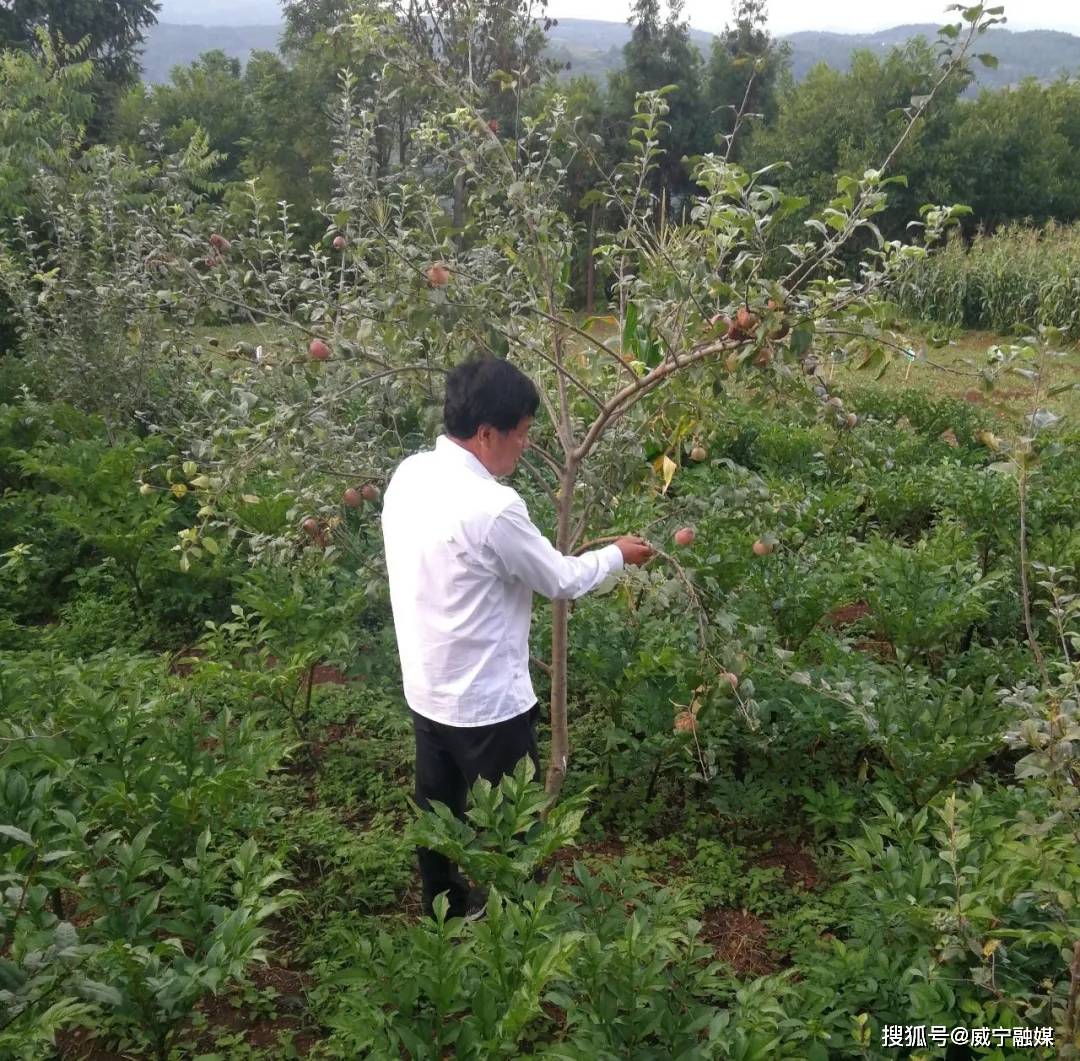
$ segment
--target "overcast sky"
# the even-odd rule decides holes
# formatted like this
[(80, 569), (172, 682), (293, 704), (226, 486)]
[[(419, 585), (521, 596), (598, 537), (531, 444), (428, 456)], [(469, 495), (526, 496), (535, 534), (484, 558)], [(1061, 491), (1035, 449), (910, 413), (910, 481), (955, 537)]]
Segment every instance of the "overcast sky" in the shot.
[[(956, 19), (957, 12), (946, 13), (947, 0), (791, 0), (768, 0), (770, 28), (775, 35), (811, 29), (853, 33), (876, 30), (904, 24), (933, 22), (939, 24)], [(1004, 2), (1007, 27), (1013, 29), (1047, 28), (1080, 34), (1080, 0), (1024, 0), (1021, 4)], [(625, 22), (630, 8), (628, 0), (593, 0), (586, 6), (578, 0), (549, 0), (548, 13), (555, 17), (578, 17)], [(730, 0), (686, 0), (685, 12), (693, 28), (714, 32), (722, 29), (730, 16)]]

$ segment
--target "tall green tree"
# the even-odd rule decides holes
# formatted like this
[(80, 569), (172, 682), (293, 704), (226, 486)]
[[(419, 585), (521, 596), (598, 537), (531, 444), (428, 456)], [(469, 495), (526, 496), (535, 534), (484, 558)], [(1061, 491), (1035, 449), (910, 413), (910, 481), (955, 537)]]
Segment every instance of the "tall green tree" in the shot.
[(994, 227), (1011, 220), (1029, 219), (1041, 223), (1052, 219), (1067, 221), (1080, 217), (1080, 175), (1075, 164), (1080, 145), (1080, 84), (1064, 78), (1046, 87), (1031, 77), (1015, 88), (981, 93), (977, 100), (964, 102), (941, 149), (945, 159), (944, 169), (953, 197), (972, 207), (970, 226)]
[(285, 20), (285, 29), (282, 39), (282, 49), (286, 54), (295, 55), (319, 35), (324, 34), (347, 21), (351, 13), (357, 6), (354, 0), (284, 0), (283, 9)]
[(778, 108), (777, 96), (780, 79), (790, 57), (790, 45), (775, 41), (768, 32), (766, 0), (733, 0), (732, 19), (721, 34), (714, 37), (705, 75), (704, 95), (710, 119), (716, 130), (717, 147), (733, 159), (739, 159), (749, 122), (755, 119), (766, 124), (775, 120)]
[[(745, 151), (746, 166), (753, 168), (781, 156), (791, 164), (777, 179), (785, 191), (806, 196), (817, 206), (834, 195), (837, 173), (861, 176), (868, 167), (879, 166), (897, 140), (915, 100), (930, 91), (940, 74), (934, 48), (921, 36), (881, 57), (867, 50), (856, 51), (846, 74), (819, 63), (798, 85), (789, 80), (781, 93), (777, 118), (771, 125), (754, 130)], [(888, 209), (875, 220), (886, 236), (899, 236), (923, 202), (944, 201), (949, 195), (948, 159), (942, 148), (957, 117), (961, 94), (970, 81), (970, 73), (960, 69), (950, 74), (938, 91), (933, 111), (910, 133), (893, 159), (892, 171), (905, 174), (908, 186), (891, 188)]]
[(629, 19), (632, 29), (631, 38), (623, 48), (624, 66), (610, 75), (608, 91), (609, 113), (613, 132), (619, 143), (625, 142), (633, 118), (636, 94), (675, 85), (674, 91), (667, 97), (668, 112), (664, 119), (668, 126), (664, 139), (664, 153), (654, 174), (654, 190), (670, 203), (672, 195), (684, 194), (690, 186), (688, 169), (683, 158), (700, 154), (709, 148), (709, 133), (703, 108), (702, 85), (703, 64), (701, 54), (690, 39), (688, 23), (683, 14), (683, 0), (669, 0), (666, 20), (662, 19), (659, 0), (635, 0)]
[(325, 71), (314, 54), (305, 51), (290, 64), (277, 53), (258, 51), (251, 55), (244, 76), (244, 89), (249, 108), (250, 133), (242, 168), (247, 177), (256, 179), (266, 203), (273, 204), (286, 199), (291, 203), (295, 220), (302, 224), (305, 237), (314, 238), (322, 228), (315, 212), (316, 204), (329, 196), (331, 176), (331, 155), (326, 146), (331, 138), (333, 97), (325, 78)]
[(138, 78), (137, 48), (144, 38), (145, 30), (156, 22), (161, 0), (5, 0), (0, 5), (0, 46), (29, 50), (36, 49), (36, 30), (43, 27), (55, 42), (60, 39), (74, 44), (88, 36), (89, 48), (86, 57), (93, 60), (106, 79), (113, 84), (129, 84)]
[(229, 182), (243, 179), (242, 163), (247, 153), (246, 143), (252, 135), (252, 114), (239, 60), (217, 50), (205, 53), (190, 65), (174, 67), (168, 83), (147, 88), (140, 84), (129, 89), (115, 107), (111, 132), (112, 140), (137, 146), (142, 140), (142, 130), (150, 123), (158, 128), (165, 146), (170, 152), (185, 149), (200, 128), (206, 135), (209, 148), (222, 157), (214, 170), (215, 180)]
[[(0, 240), (7, 238), (17, 218), (24, 218), (35, 232), (45, 225), (37, 193), (43, 176), (65, 168), (70, 154), (84, 143), (86, 125), (93, 113), (93, 101), (90, 90), (94, 70), (89, 60), (79, 59), (80, 49), (53, 46), (46, 33), (39, 31), (40, 58), (25, 51), (0, 49)], [(8, 295), (0, 293), (0, 354), (15, 348), (16, 338)]]

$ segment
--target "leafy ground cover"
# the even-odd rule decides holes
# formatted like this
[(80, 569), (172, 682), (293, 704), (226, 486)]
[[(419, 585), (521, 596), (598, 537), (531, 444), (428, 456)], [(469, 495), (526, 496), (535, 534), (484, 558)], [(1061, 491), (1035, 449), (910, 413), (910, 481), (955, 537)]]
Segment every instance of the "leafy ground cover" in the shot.
[[(996, 415), (984, 404), (876, 384), (843, 391), (860, 424), (843, 431), (792, 401), (717, 399), (700, 438), (707, 460), (687, 460), (667, 486), (650, 467), (618, 518), (663, 542), (680, 523), (696, 526), (694, 545), (670, 552), (710, 612), (712, 648), (738, 682), (711, 682), (698, 653), (695, 601), (681, 579), (655, 565), (575, 604), (571, 629), (573, 763), (557, 810), (542, 820), (543, 791), (523, 774), (494, 791), (480, 785), (467, 826), (430, 814), (416, 823), (410, 806), (411, 732), (400, 696), (388, 608), (362, 571), (312, 555), (290, 571), (250, 565), (226, 548), (181, 580), (172, 548), (188, 496), (143, 496), (134, 486), (152, 440), (107, 443), (68, 405), (5, 406), (0, 444), (4, 482), (0, 689), (4, 1049), (24, 1058), (187, 1057), (881, 1057), (885, 1024), (1069, 1027), (1079, 871), (1067, 695), (1044, 721), (1034, 693), (1035, 664), (1024, 634), (1016, 536), (1016, 484), (978, 437)], [(1038, 638), (1075, 672), (1072, 595), (1062, 573), (1078, 552), (1076, 451), (1067, 443), (1041, 464), (1028, 496)], [(421, 922), (410, 848), (420, 838), (451, 853), (495, 894), (484, 923)], [(756, 537), (777, 543), (767, 557), (749, 550)], [(533, 652), (548, 651), (538, 620)], [(544, 703), (546, 674), (533, 677)]]

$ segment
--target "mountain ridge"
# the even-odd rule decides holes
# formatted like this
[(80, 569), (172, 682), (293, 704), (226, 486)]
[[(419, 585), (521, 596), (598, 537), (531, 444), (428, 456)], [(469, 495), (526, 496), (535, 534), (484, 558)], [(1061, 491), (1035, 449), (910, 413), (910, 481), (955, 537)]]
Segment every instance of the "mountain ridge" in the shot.
[[(168, 81), (172, 66), (189, 64), (205, 51), (219, 48), (245, 63), (252, 50), (275, 50), (284, 24), (276, 22), (237, 24), (162, 21), (149, 30), (142, 57), (143, 77), (151, 84)], [(1080, 36), (1057, 30), (1011, 30), (999, 28), (989, 31), (981, 48), (998, 56), (997, 69), (976, 66), (976, 88), (1002, 88), (1031, 75), (1045, 81), (1062, 76), (1080, 76)], [(777, 37), (791, 46), (791, 73), (798, 82), (819, 62), (845, 71), (854, 50), (865, 49), (881, 53), (919, 35), (934, 40), (938, 26), (918, 23), (895, 26), (873, 33), (844, 34), (831, 31), (803, 31)], [(590, 75), (600, 80), (622, 64), (622, 47), (630, 37), (629, 24), (583, 19), (560, 19), (549, 34), (551, 56), (572, 65), (562, 76)], [(253, 16), (278, 7), (266, 0), (232, 0), (229, 17), (240, 17), (233, 12), (250, 11)], [(206, 11), (220, 18), (220, 4), (184, 0), (187, 16)], [(714, 34), (691, 28), (691, 39), (706, 56)], [(165, 2), (162, 12), (167, 12), (177, 5)]]

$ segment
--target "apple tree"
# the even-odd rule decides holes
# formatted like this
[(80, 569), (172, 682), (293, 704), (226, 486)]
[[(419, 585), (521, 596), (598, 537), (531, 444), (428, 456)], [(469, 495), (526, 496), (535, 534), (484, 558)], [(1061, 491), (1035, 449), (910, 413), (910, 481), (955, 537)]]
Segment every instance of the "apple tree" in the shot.
[[(881, 296), (894, 276), (960, 214), (960, 208), (924, 207), (919, 245), (881, 239), (872, 219), (885, 208), (899, 150), (1001, 9), (975, 5), (943, 30), (938, 75), (911, 104), (899, 139), (877, 168), (838, 177), (836, 195), (793, 242), (781, 235), (809, 204), (770, 183), (773, 165), (749, 173), (726, 154), (707, 154), (693, 165), (694, 194), (684, 222), (672, 223), (653, 198), (654, 174), (664, 158), (666, 90), (638, 95), (628, 162), (606, 171), (561, 94), (548, 95), (538, 113), (520, 115), (519, 135), (511, 139), (481, 106), (485, 87), (455, 72), (460, 55), (417, 49), (392, 13), (363, 13), (350, 23), (356, 64), (382, 64), (362, 95), (346, 70), (333, 150), (334, 194), (325, 205), (326, 235), (314, 246), (302, 246), (287, 202), (270, 212), (253, 186), (247, 206), (215, 209), (163, 187), (157, 207), (141, 206), (139, 258), (166, 264), (157, 278), (159, 319), (167, 326), (175, 306), (174, 341), (203, 366), (185, 381), (175, 408), (157, 401), (146, 424), (178, 441), (169, 465), (146, 474), (182, 484), (199, 498), (198, 518), (176, 545), (186, 566), (231, 540), (266, 562), (348, 563), (369, 574), (371, 595), (382, 593), (372, 507), (343, 503), (343, 490), (384, 482), (401, 457), (430, 441), (440, 424), (443, 373), (477, 353), (508, 357), (529, 373), (541, 392), (543, 416), (524, 464), (536, 519), (551, 526), (556, 547), (568, 554), (625, 529), (611, 512), (643, 474), (642, 437), (655, 432), (666, 409), (679, 402), (685, 412), (654, 472), (657, 490), (671, 485), (683, 446), (692, 445), (705, 398), (733, 382), (802, 396), (840, 429), (851, 428), (851, 415), (817, 372), (815, 352), (825, 344), (857, 352), (867, 367), (885, 366), (893, 351), (892, 312)], [(561, 203), (570, 163), (594, 165), (611, 223), (594, 237), (598, 272), (607, 284), (607, 312), (584, 321), (572, 310), (571, 255), (584, 234)], [(546, 789), (556, 796), (567, 770), (568, 602), (553, 602), (550, 658), (552, 739)], [(394, 169), (378, 163), (379, 114), (387, 113), (385, 95), (407, 82), (428, 84), (434, 101), (408, 132), (411, 149)], [(683, 569), (666, 554), (661, 558), (695, 618), (704, 684), (727, 680), (701, 600)], [(189, 330), (198, 321), (252, 325), (260, 340), (238, 343), (224, 362)], [(864, 247), (858, 271), (843, 273), (840, 254), (857, 241)], [(491, 75), (511, 93), (525, 72), (512, 66)]]

